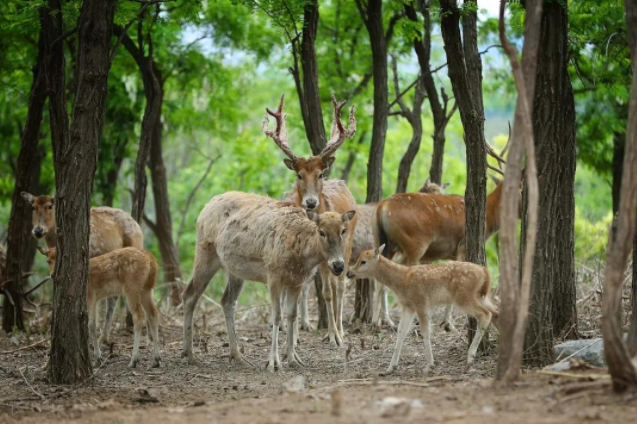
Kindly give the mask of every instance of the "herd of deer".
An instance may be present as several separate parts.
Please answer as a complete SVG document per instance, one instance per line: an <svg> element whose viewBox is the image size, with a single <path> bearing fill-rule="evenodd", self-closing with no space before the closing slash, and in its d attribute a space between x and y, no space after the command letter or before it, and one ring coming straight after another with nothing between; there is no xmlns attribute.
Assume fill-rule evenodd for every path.
<svg viewBox="0 0 637 425"><path fill-rule="evenodd" d="M395 350L387 374L396 369L403 343L417 315L425 343L427 369L434 364L429 335L429 309L447 305L444 326L446 330L454 330L450 318L452 305L477 319L480 327L469 348L467 364L471 364L484 331L498 314L489 298L490 280L488 268L465 262L465 206L463 197L443 194L444 187L428 182L416 193L396 194L376 204L358 205L344 181L326 179L325 175L335 160L334 153L356 130L354 108L350 108L348 128L341 123L341 111L345 104L332 97L333 119L329 143L320 154L309 158L296 156L288 144L283 95L276 112L266 108L263 130L287 156L283 163L298 176L292 190L280 200L249 193L229 192L215 196L205 205L197 221L197 239L192 277L183 295L184 332L183 337L183 354L190 363L197 363L192 348L193 315L197 302L220 267L228 273L228 282L221 300L227 327L231 360L247 364L238 347L234 319L236 304L245 280L267 283L272 305L272 342L267 369L273 371L281 368L278 343L284 303L287 321L287 362L292 368L304 365L295 350L299 328L310 330L307 302L308 290L316 272L320 273L327 310L329 345L343 345L343 302L348 278L367 278L376 280L373 322L392 325L387 308L386 286L394 292L403 309ZM153 348L154 366L159 366L158 315L152 296L158 264L151 254L143 251L143 235L140 226L124 211L106 206L91 209L90 256L88 291L89 328L95 359L100 360L100 342L108 342L117 296L124 295L134 320L134 343L130 367L136 367L145 311ZM52 275L56 259L55 198L22 193L33 209L33 236L45 240L46 248L38 248L46 256ZM501 188L499 184L487 198L486 238L498 231ZM96 328L97 301L108 297L106 318L99 341ZM276 120L275 130L268 129L268 114ZM438 260L454 260L436 264L427 264ZM297 321L297 309L300 300L301 309Z"/></svg>

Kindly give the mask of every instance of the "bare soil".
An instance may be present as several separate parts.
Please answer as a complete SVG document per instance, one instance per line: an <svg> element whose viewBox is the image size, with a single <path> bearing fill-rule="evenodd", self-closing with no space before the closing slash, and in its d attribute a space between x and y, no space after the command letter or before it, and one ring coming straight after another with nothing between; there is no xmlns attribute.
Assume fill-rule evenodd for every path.
<svg viewBox="0 0 637 425"><path fill-rule="evenodd" d="M467 342L461 316L454 320L461 331L457 334L447 333L433 325L432 341L436 366L427 376L422 372L425 362L421 337L414 332L406 342L397 374L387 377L377 376L388 366L395 342L395 333L389 329L373 331L365 326L351 325L347 328L346 347L331 350L321 339L322 334L302 332L299 354L307 367L301 370L290 369L282 356L284 370L274 374L264 371L270 343L267 306L245 308L239 315L238 332L245 355L256 367L244 368L229 362L224 319L216 307L204 313L198 312L195 351L203 366L188 366L181 357L181 319L163 316L161 330L162 368L152 370L149 346L142 346L140 365L135 369L127 368L133 338L125 328L116 332L112 350L106 347L107 360L86 383L75 387L49 386L43 367L47 360L48 341L30 348L23 348L44 339L47 335L22 335L18 347L4 334L0 335L0 423L64 422L81 423L202 422L258 423L333 422L415 423L428 422L532 423L575 422L634 422L637 418L637 393L613 394L605 370L574 370L562 375L548 374L544 371L525 371L521 379L512 386L494 385L497 349L493 343L469 371L464 371ZM298 392L285 391L284 383L300 375L305 380L303 389ZM441 318L438 311L432 323L438 323ZM597 314L598 306L590 307Z"/></svg>

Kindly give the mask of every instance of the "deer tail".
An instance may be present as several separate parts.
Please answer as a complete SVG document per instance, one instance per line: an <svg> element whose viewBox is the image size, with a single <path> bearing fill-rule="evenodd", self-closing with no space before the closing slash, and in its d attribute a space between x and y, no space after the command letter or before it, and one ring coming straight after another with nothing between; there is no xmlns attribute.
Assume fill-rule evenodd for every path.
<svg viewBox="0 0 637 425"><path fill-rule="evenodd" d="M482 305L486 308L491 312L492 316L492 320L495 326L498 327L499 312L497 308L493 303L490 297L491 281L490 274L487 267L485 266L483 267L484 275L484 281L480 291L480 295L482 296Z"/></svg>
<svg viewBox="0 0 637 425"><path fill-rule="evenodd" d="M388 257L389 249L389 240L386 232L384 228L382 217L382 205L377 208L376 213L376 226L375 233L377 241L377 245L379 246L385 245L382 255L385 257Z"/></svg>

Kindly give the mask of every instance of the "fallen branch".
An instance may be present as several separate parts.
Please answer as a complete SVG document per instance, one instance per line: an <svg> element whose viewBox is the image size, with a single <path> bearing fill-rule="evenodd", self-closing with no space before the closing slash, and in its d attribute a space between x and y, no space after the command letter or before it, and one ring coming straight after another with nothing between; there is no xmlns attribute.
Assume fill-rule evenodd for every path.
<svg viewBox="0 0 637 425"><path fill-rule="evenodd" d="M18 369L24 381L32 392L42 400L45 400L45 397L40 393L34 389L25 376L22 370L23 369Z"/></svg>
<svg viewBox="0 0 637 425"><path fill-rule="evenodd" d="M5 355L10 354L21 351L27 349L35 347L42 344L43 343L49 341L50 338L47 337L47 338L32 344L18 348L13 350L5 351L0 352L0 354Z"/></svg>

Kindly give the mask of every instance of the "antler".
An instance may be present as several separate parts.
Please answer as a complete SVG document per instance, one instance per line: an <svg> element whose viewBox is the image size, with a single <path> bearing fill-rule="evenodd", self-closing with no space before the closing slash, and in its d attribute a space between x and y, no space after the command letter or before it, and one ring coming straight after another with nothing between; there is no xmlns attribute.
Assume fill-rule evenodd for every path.
<svg viewBox="0 0 637 425"><path fill-rule="evenodd" d="M345 129L341 121L341 110L347 101L338 102L333 94L332 96L332 101L334 110L330 136L330 140L328 144L319 155L322 158L328 158L342 145L346 138L350 138L355 134L356 130L355 110L354 106L351 107L349 117L349 125L347 129Z"/></svg>
<svg viewBox="0 0 637 425"><path fill-rule="evenodd" d="M279 105L276 111L273 111L266 107L267 115L264 116L262 130L268 137L272 138L277 145L288 157L294 161L297 159L297 156L293 153L288 144L286 125L285 122L287 114L283 114L282 110L284 106L284 94L282 94ZM271 130L268 129L269 122L268 115L274 117L276 121L276 130Z"/></svg>
<svg viewBox="0 0 637 425"><path fill-rule="evenodd" d="M509 121L509 134L507 142L503 148L500 153L496 153L496 151L489 144L485 142L486 144L486 149L487 153L495 159L498 163L499 167L494 167L487 163L488 168L489 168L503 175L504 175L502 168L503 165L506 165L506 162L503 157L508 149L511 139L511 126Z"/></svg>

